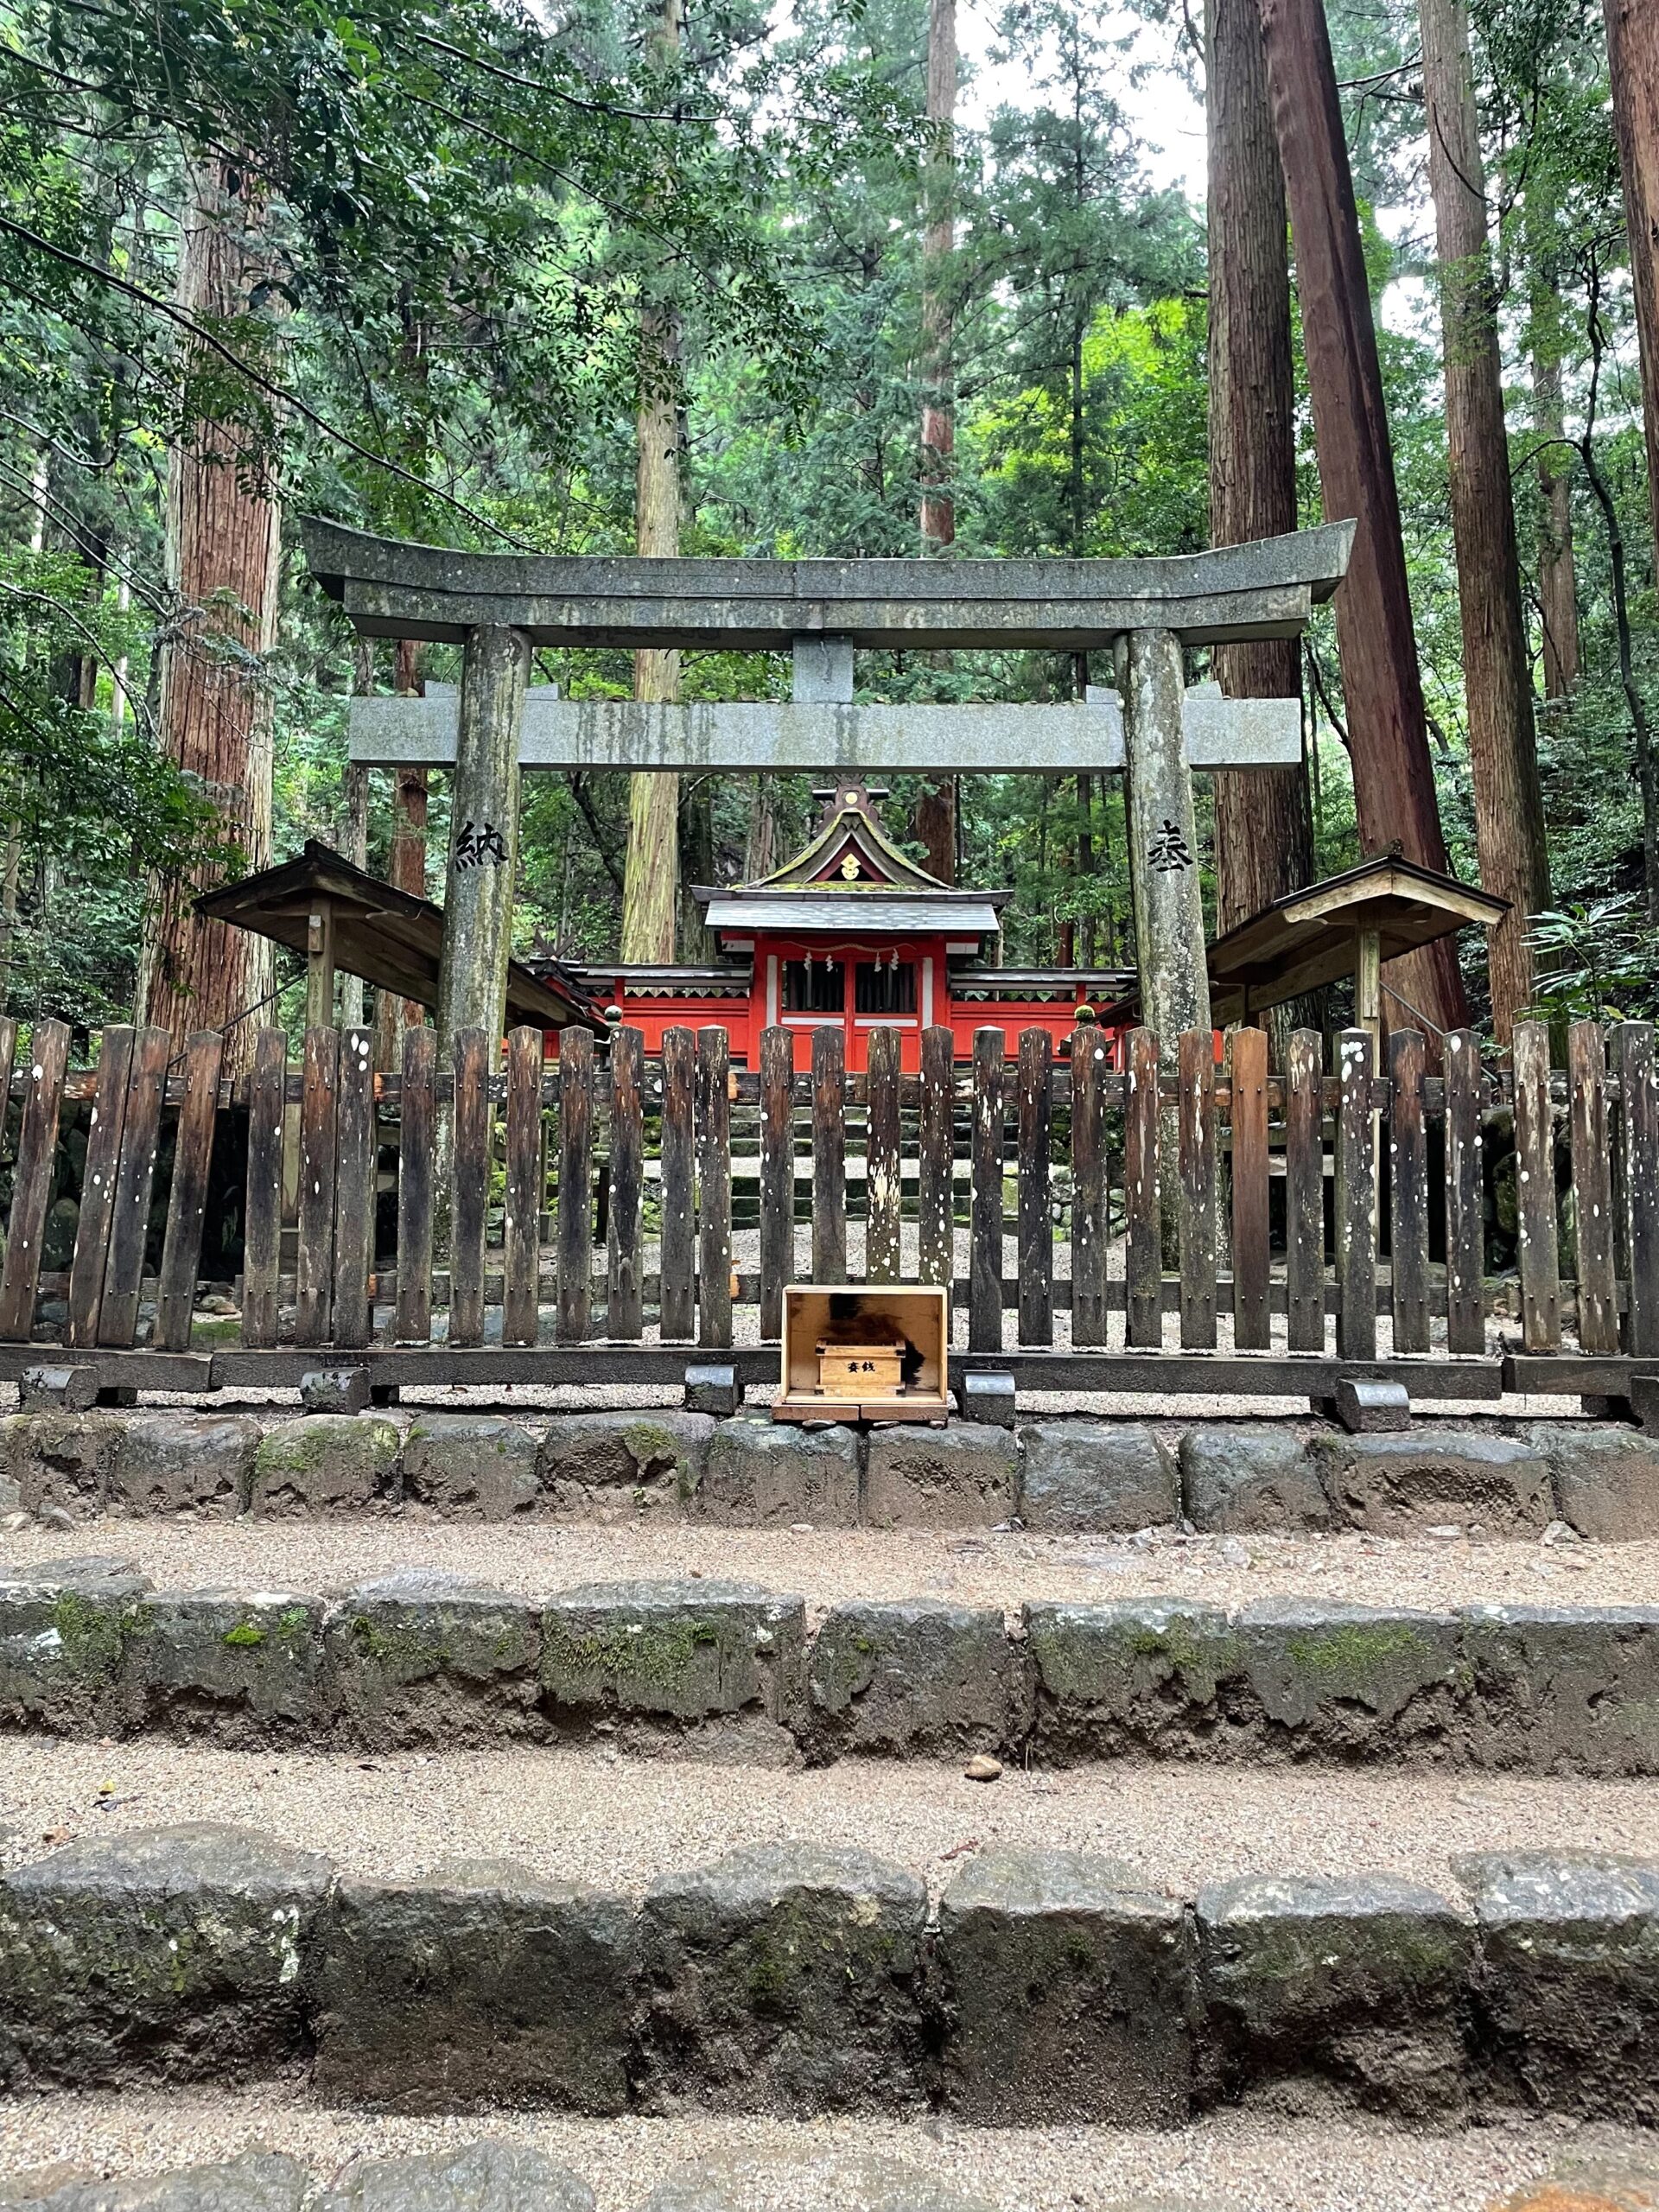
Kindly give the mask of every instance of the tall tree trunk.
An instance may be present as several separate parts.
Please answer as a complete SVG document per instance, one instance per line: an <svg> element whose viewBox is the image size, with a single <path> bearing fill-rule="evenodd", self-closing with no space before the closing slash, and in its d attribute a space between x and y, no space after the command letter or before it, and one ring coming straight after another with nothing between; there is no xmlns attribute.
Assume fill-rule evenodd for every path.
<svg viewBox="0 0 1659 2212"><path fill-rule="evenodd" d="M925 170L925 220L922 261L922 367L920 539L924 557L948 553L956 536L952 469L954 448L953 340L950 286L955 240L953 132L957 92L956 0L930 0L926 69L926 112L941 139ZM956 882L957 781L948 776L925 783L917 798L912 830L926 849L926 868L945 883Z"/></svg>
<svg viewBox="0 0 1659 2212"><path fill-rule="evenodd" d="M422 898L427 897L426 847L429 793L428 769L403 764L391 771L391 832L387 880L395 887ZM428 1009L420 1002L383 989L377 994L375 1057L378 1068L393 1071L401 1066L404 1028L424 1025ZM398 696L422 696L424 692L421 643L402 639L394 645L393 690Z"/></svg>
<svg viewBox="0 0 1659 2212"><path fill-rule="evenodd" d="M682 800L678 823L679 907L678 920L679 959L696 965L712 957L712 942L704 920L705 911L693 896L696 887L712 883L715 876L714 779L706 772L687 782L681 779Z"/></svg>
<svg viewBox="0 0 1659 2212"><path fill-rule="evenodd" d="M1560 357L1535 353L1533 364L1535 429L1543 444L1536 460L1541 502L1539 580L1546 700L1554 702L1568 700L1577 687L1581 667L1570 471L1566 460L1562 379Z"/></svg>
<svg viewBox="0 0 1659 2212"><path fill-rule="evenodd" d="M922 372L920 531L923 554L930 556L950 546L955 537L954 499L950 479L955 441L950 284L955 239L953 131L957 92L956 0L931 0L926 59L926 114L939 138L924 171L925 218L922 262Z"/></svg>
<svg viewBox="0 0 1659 2212"><path fill-rule="evenodd" d="M166 512L168 580L180 601L188 634L165 650L158 721L167 755L199 781L253 870L270 861L272 730L270 699L257 673L276 642L280 554L280 512L262 460L247 432L203 422L187 430L170 453ZM192 913L192 900L201 882L156 881L138 967L137 1020L168 1029L177 1043L200 1027L226 1031L224 1071L239 1075L251 1066L258 1005L271 990L272 961L267 940ZM219 155L190 168L177 297L187 314L213 321L248 315L251 292L263 272L262 213L247 176Z"/></svg>
<svg viewBox="0 0 1659 2212"><path fill-rule="evenodd" d="M1510 901L1509 912L1488 937L1494 1035L1504 1046L1534 994L1533 957L1527 940L1532 916L1549 904L1549 871L1536 753L1533 691L1522 594L1493 277L1490 259L1483 160L1465 0L1419 0L1431 177L1439 252L1451 498L1458 570L1465 694L1478 846L1484 887Z"/></svg>
<svg viewBox="0 0 1659 2212"><path fill-rule="evenodd" d="M743 868L745 882L753 882L769 874L777 868L778 826L775 789L772 777L761 774L756 778L747 828Z"/></svg>
<svg viewBox="0 0 1659 2212"><path fill-rule="evenodd" d="M1088 881L1094 877L1096 855L1093 827L1093 778L1080 771L1075 779L1078 820L1077 838L1077 867L1080 880ZM1086 968L1094 966L1096 957L1096 921L1092 910L1081 918L1082 925L1077 935L1079 964ZM1083 694L1086 696L1087 676L1087 657L1084 655L1081 674Z"/></svg>
<svg viewBox="0 0 1659 2212"><path fill-rule="evenodd" d="M8 810L3 855L0 858L0 1013L3 1013L8 1003L18 915L22 843L22 791L10 772L6 776L7 797L12 803ZM30 553L39 555L44 548L50 458L49 448L42 448L31 467L29 545Z"/></svg>
<svg viewBox="0 0 1659 2212"><path fill-rule="evenodd" d="M1307 373L1326 518L1357 518L1358 530L1346 582L1336 595L1336 618L1350 731L1359 841L1365 853L1379 852L1397 839L1404 856L1442 872L1447 863L1434 786L1374 318L1323 0L1260 0L1268 86L1294 233ZM1383 1012L1392 1022L1422 1018L1443 1032L1465 1026L1467 1008L1452 938L1389 963L1382 979L1398 996Z"/></svg>
<svg viewBox="0 0 1659 2212"><path fill-rule="evenodd" d="M636 554L645 557L675 557L679 552L680 499L678 379L679 321L673 308L649 301L641 307L636 472ZM629 817L620 936L620 957L624 963L669 963L674 959L678 889L679 780L676 774L633 774L630 780ZM650 650L635 652L635 700L672 702L680 696L680 657L677 651ZM665 66L677 56L679 45L678 0L665 0L654 36L655 57Z"/></svg>
<svg viewBox="0 0 1659 2212"><path fill-rule="evenodd" d="M1637 308L1647 461L1656 550L1659 559L1659 11L1650 0L1605 0L1612 107L1623 178L1630 272Z"/></svg>
<svg viewBox="0 0 1659 2212"><path fill-rule="evenodd" d="M1209 166L1209 490L1211 543L1220 546L1290 532L1298 521L1294 419L1294 386L1284 186L1269 105L1260 20L1255 0L1211 0L1206 13L1206 95ZM1313 876L1313 827L1306 767L1218 772L1214 779L1217 932L1222 934ZM1300 691L1299 643L1285 639L1224 646L1214 654L1215 675L1229 697L1297 697ZM1274 1009L1268 1019L1275 1066L1282 1069L1289 1034L1297 1026L1324 1024L1321 996Z"/></svg>
<svg viewBox="0 0 1659 2212"><path fill-rule="evenodd" d="M678 878L679 777L672 773L632 775L621 926L621 960L626 963L668 963L674 959ZM671 557L679 552L678 412L671 377L677 333L671 315L649 308L642 313L642 396L639 410L636 481L636 550L643 557ZM652 649L635 653L635 699L672 702L680 696L679 652Z"/></svg>

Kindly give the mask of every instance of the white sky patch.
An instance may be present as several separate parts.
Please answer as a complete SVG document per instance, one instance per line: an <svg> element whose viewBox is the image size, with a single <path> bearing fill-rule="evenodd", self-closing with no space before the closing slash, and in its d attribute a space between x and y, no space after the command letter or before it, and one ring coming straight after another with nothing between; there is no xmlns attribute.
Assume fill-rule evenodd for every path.
<svg viewBox="0 0 1659 2212"><path fill-rule="evenodd" d="M1108 41L1128 35L1134 41L1115 95L1135 137L1148 181L1155 190L1177 187L1201 206L1206 192L1205 123L1202 106L1190 93L1173 63L1182 33L1178 21L1161 27L1147 25L1126 8L1106 0L1092 26ZM958 106L959 121L967 130L982 130L999 105L1028 109L1036 105L1029 70L1022 64L995 64L991 59L999 8L994 0L958 0L957 32L960 54L973 74ZM1129 74L1132 64L1143 65L1147 73L1138 83Z"/></svg>

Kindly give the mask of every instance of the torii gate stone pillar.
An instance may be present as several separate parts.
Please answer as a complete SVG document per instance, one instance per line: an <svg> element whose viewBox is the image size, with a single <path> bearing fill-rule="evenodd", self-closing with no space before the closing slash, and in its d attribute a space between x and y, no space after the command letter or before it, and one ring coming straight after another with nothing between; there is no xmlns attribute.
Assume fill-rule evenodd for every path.
<svg viewBox="0 0 1659 2212"><path fill-rule="evenodd" d="M441 1033L502 1022L518 830L518 770L537 768L752 773L1128 772L1131 869L1145 1015L1171 1053L1179 1033L1211 1024L1192 779L1193 770L1292 764L1301 758L1300 704L1295 700L1224 700L1215 687L1185 688L1187 647L1298 635L1344 575L1354 529L1345 523L1194 556L1141 561L568 559L447 552L311 520L303 526L311 571L363 634L463 644L461 696L353 700L351 759L370 766L420 762L449 768L454 779L439 1020ZM1115 650L1122 700L931 707L855 703L854 650ZM531 647L554 646L793 652L793 700L684 704L559 699L550 689L525 690Z"/></svg>
<svg viewBox="0 0 1659 2212"><path fill-rule="evenodd" d="M530 640L511 626L482 625L469 631L465 642L454 769L437 1017L440 1054L447 1061L456 1031L482 1026L499 1037L503 1030L519 837L519 746L530 663Z"/></svg>
<svg viewBox="0 0 1659 2212"><path fill-rule="evenodd" d="M1181 1032L1211 1027L1192 772L1185 740L1183 651L1179 637L1166 629L1131 632L1118 647L1128 772L1128 843L1144 1020L1158 1034L1166 1056L1172 1056Z"/></svg>

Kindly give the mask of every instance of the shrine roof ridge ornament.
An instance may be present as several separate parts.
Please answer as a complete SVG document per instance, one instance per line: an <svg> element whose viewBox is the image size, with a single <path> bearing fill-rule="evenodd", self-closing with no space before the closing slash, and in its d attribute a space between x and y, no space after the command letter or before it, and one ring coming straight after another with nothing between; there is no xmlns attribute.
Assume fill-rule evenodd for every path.
<svg viewBox="0 0 1659 2212"><path fill-rule="evenodd" d="M539 645L788 650L794 639L822 632L866 648L935 650L982 646L1080 651L1101 647L1132 630L1170 631L1191 645L1300 635L1313 605L1330 598L1345 575L1356 525L1347 521L1187 556L1113 559L664 559L460 552L372 534L313 517L301 528L310 572L362 634L460 643L475 628L512 627Z"/></svg>

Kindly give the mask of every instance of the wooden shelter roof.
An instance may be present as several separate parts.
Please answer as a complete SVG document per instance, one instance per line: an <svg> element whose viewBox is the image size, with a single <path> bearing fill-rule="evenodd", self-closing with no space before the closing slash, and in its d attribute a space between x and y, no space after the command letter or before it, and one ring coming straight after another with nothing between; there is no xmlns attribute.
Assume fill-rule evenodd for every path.
<svg viewBox="0 0 1659 2212"><path fill-rule="evenodd" d="M1471 925L1491 927L1508 911L1508 901L1394 855L1370 857L1351 870L1283 896L1219 938L1209 949L1212 1020L1220 1027L1356 972L1358 936L1375 931L1383 963Z"/></svg>
<svg viewBox="0 0 1659 2212"><path fill-rule="evenodd" d="M308 840L302 856L206 893L194 902L197 913L260 934L302 954L308 950L308 917L326 902L333 910L334 963L376 987L431 1007L436 1002L444 921L441 906L368 874L320 841ZM575 1022L607 1034L604 1020L576 985L550 970L538 976L515 961L509 963L506 1004L508 1023L556 1029Z"/></svg>

